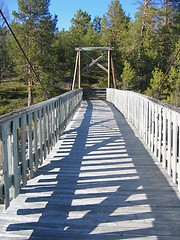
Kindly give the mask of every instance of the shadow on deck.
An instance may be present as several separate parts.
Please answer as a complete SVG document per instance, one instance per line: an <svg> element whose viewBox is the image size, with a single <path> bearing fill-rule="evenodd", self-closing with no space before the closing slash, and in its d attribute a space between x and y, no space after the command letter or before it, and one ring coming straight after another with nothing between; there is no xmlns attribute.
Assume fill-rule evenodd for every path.
<svg viewBox="0 0 180 240"><path fill-rule="evenodd" d="M12 206L0 216L0 224L2 231L0 233L1 239L85 239L141 239L176 240L180 239L180 207L179 194L174 185L166 175L165 171L160 169L158 162L155 162L128 124L122 115L112 105L105 102L96 100L98 101L84 101L82 106L79 110L59 141L47 159L46 164L39 169L34 179L29 181L26 188L22 189L21 194L16 199L12 201Z"/></svg>

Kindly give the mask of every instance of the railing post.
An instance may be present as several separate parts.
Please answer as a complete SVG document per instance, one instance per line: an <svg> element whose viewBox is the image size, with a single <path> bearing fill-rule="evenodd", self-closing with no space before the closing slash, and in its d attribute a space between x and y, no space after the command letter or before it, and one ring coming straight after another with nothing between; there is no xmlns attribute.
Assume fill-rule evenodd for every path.
<svg viewBox="0 0 180 240"><path fill-rule="evenodd" d="M78 84L80 90L81 86L81 51L79 51L79 64L78 73L78 77L79 83L78 81L79 86Z"/></svg>
<svg viewBox="0 0 180 240"><path fill-rule="evenodd" d="M9 167L8 150L8 126L7 126L9 122L6 124L4 124L2 131L2 138L3 146L2 157L3 167L4 183L4 195L5 205L5 209L9 207L10 203L10 194L9 189L10 191L9 176Z"/></svg>
<svg viewBox="0 0 180 240"><path fill-rule="evenodd" d="M159 106L158 109L159 110L158 113L159 118L158 129L158 161L161 162L162 160L162 133L163 135L162 130L162 107Z"/></svg>
<svg viewBox="0 0 180 240"><path fill-rule="evenodd" d="M62 132L72 117L72 115L80 102L82 98L82 90L75 90L44 102L16 112L0 117L0 201L5 203L5 208L8 208L10 204L10 200L18 195L21 187L26 185L28 179L33 177L34 171L36 171L45 158L57 141Z"/></svg>
<svg viewBox="0 0 180 240"><path fill-rule="evenodd" d="M47 121L46 110L46 106L44 106L43 109L43 145L44 155L44 159L46 159L47 153L47 123L46 119Z"/></svg>
<svg viewBox="0 0 180 240"><path fill-rule="evenodd" d="M34 171L33 170L33 156L32 141L32 114L31 112L26 116L28 117L27 128L28 145L28 154L29 162L30 174L30 178L34 177L33 176Z"/></svg>
<svg viewBox="0 0 180 240"><path fill-rule="evenodd" d="M39 124L39 146L40 150L39 148L40 154L40 164L44 163L43 162L43 127L42 129L43 124L42 120L43 120L42 112L43 110L41 107L38 112Z"/></svg>
<svg viewBox="0 0 180 240"><path fill-rule="evenodd" d="M27 168L26 153L26 137L25 130L26 120L26 116L23 114L21 118L21 152L22 168L22 172L23 188L27 183Z"/></svg>
<svg viewBox="0 0 180 240"><path fill-rule="evenodd" d="M167 159L168 157L167 168L168 173L171 177L172 172L171 174L171 151L172 139L171 130L172 132L171 126L172 128L171 123L171 111L172 110L168 109L168 136L167 134L168 139L168 143L167 147L168 151Z"/></svg>
<svg viewBox="0 0 180 240"><path fill-rule="evenodd" d="M174 183L178 182L177 181L177 142L178 144L177 132L178 128L177 130L177 118L176 113L172 111L172 115L173 129L173 142L172 157L172 178Z"/></svg>
<svg viewBox="0 0 180 240"><path fill-rule="evenodd" d="M107 100L113 103L136 128L139 134L144 138L147 145L151 152L152 152L159 162L162 162L163 167L167 170L168 174L172 177L173 182L178 184L178 188L180 192L180 119L180 112L172 107L158 101L134 92L118 90L116 89L108 89ZM128 101L125 99L129 99Z"/></svg>
<svg viewBox="0 0 180 240"><path fill-rule="evenodd" d="M177 178L178 184L178 189L180 192L180 118L178 118L178 129L179 129L178 133L179 133L177 137L178 137L178 143L179 143L177 147L178 147L178 163L177 168L178 180Z"/></svg>
<svg viewBox="0 0 180 240"><path fill-rule="evenodd" d="M111 72L111 52L112 51L108 50L108 88L110 88L110 84Z"/></svg>
<svg viewBox="0 0 180 240"><path fill-rule="evenodd" d="M38 122L37 115L37 110L35 110L34 113L34 157L35 171L37 171L38 167L38 152L37 150L38 146L37 141L38 143L37 136L37 126Z"/></svg>
<svg viewBox="0 0 180 240"><path fill-rule="evenodd" d="M13 160L12 158L13 162L13 174L14 178L13 176L14 184L14 197L17 197L19 193L20 189L19 178L19 170L18 153L18 142L17 133L18 123L16 118L13 123Z"/></svg>
<svg viewBox="0 0 180 240"><path fill-rule="evenodd" d="M3 164L4 160L3 147L3 142L2 133L2 129L3 129L1 125L0 127L0 201L3 201L4 196L2 195L4 194L3 191L3 187L4 183L3 178Z"/></svg>

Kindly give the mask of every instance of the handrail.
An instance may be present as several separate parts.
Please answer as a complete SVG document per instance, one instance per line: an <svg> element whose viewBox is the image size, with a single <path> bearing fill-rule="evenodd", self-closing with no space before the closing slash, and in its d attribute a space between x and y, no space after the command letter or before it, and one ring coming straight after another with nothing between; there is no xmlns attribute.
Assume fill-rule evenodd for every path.
<svg viewBox="0 0 180 240"><path fill-rule="evenodd" d="M154 155L163 166L167 170L168 174L172 177L174 183L178 184L178 189L180 192L180 151L179 153L180 145L180 113L179 109L146 96L133 92L114 89L107 89L107 101L113 103L117 109L121 111L124 116L134 125L140 135L145 141L148 147Z"/></svg>
<svg viewBox="0 0 180 240"><path fill-rule="evenodd" d="M20 110L13 113L6 114L0 117L0 198L5 204L6 209L10 204L10 200L18 195L20 191L20 187L26 185L28 179L31 179L38 168L43 162L46 159L47 155L58 140L63 131L71 119L76 109L82 100L82 88L77 90L71 91L51 99Z"/></svg>

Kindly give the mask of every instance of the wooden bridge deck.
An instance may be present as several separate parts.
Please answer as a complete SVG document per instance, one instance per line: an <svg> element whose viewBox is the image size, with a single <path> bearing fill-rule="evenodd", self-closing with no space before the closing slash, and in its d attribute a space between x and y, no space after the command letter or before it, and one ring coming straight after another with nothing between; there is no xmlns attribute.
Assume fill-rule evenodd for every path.
<svg viewBox="0 0 180 240"><path fill-rule="evenodd" d="M126 122L124 118L111 104L98 100L93 101L83 102L82 106L78 111L61 138L52 151L45 163L38 171L34 179L29 181L26 188L22 189L21 194L11 202L11 206L0 215L0 239L32 239L36 240L41 239L53 240L60 239L76 239L80 240L89 239L126 239L147 240L151 239L166 240L180 240L180 195L177 191L176 187L166 174L166 171L161 169L160 164L154 160Z"/></svg>

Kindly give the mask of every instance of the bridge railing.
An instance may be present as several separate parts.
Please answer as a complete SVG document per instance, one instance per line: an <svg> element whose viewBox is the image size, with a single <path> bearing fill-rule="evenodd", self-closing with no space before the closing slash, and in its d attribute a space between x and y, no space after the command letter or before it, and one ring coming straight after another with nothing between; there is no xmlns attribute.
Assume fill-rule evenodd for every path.
<svg viewBox="0 0 180 240"><path fill-rule="evenodd" d="M107 100L115 105L122 113L135 127L140 135L144 140L155 157L157 157L158 161L161 162L164 168L167 169L168 174L172 177L174 183L178 184L178 189L180 192L180 151L179 153L180 145L180 111L176 108L140 94L133 92L114 89L107 89Z"/></svg>
<svg viewBox="0 0 180 240"><path fill-rule="evenodd" d="M68 92L44 102L32 106L16 112L4 115L0 117L0 200L4 203L6 209L10 204L10 200L16 197L19 193L21 187L26 185L28 179L32 178L34 173L43 162L47 155L58 140L61 134L71 119L72 116L82 99L82 89L72 91Z"/></svg>

